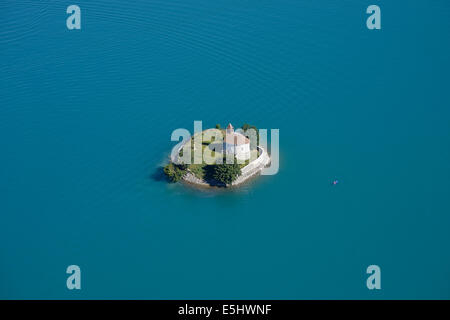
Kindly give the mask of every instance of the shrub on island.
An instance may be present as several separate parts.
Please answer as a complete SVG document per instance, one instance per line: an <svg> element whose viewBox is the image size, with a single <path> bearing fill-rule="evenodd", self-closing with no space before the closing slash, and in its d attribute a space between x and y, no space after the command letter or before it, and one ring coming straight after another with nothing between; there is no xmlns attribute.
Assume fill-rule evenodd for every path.
<svg viewBox="0 0 450 320"><path fill-rule="evenodd" d="M233 164L229 164L225 163L222 164L218 164L214 166L213 178L219 182L226 184L224 185L229 185L241 174L241 170L240 165L235 162Z"/></svg>
<svg viewBox="0 0 450 320"><path fill-rule="evenodd" d="M176 182L180 181L186 172L187 167L185 164L177 165L176 165L171 162L165 166L163 170L167 177L171 182Z"/></svg>

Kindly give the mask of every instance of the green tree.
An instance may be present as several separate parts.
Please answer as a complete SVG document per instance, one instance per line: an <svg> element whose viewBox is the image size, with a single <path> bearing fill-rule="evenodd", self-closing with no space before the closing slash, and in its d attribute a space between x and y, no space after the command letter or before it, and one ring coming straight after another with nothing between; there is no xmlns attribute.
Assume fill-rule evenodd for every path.
<svg viewBox="0 0 450 320"><path fill-rule="evenodd" d="M179 165L176 165L172 163L170 163L165 166L163 170L166 175L171 182L176 182L180 180L184 175L186 173L187 165L183 164Z"/></svg>
<svg viewBox="0 0 450 320"><path fill-rule="evenodd" d="M249 138L250 138L249 135L246 135L245 132L246 131L250 129L254 129L256 131L257 141L257 145L259 145L259 131L256 126L245 123L244 123L242 127L242 130L244 130L244 135L245 135ZM254 147L255 146L251 146L253 150Z"/></svg>
<svg viewBox="0 0 450 320"><path fill-rule="evenodd" d="M216 124L215 128L220 130L221 128L220 124Z"/></svg>
<svg viewBox="0 0 450 320"><path fill-rule="evenodd" d="M218 164L214 166L213 178L218 181L224 183L225 185L229 185L241 174L241 170L239 164L237 164L237 162L232 163L234 164L230 164L224 163L222 164Z"/></svg>

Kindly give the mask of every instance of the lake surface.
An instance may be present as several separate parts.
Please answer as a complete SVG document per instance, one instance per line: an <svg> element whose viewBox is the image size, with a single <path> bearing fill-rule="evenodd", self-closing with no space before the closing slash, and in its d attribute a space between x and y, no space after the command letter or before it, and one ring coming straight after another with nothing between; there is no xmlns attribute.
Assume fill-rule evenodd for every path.
<svg viewBox="0 0 450 320"><path fill-rule="evenodd" d="M75 1L81 7L82 30L66 29L66 1L1 1L0 7L0 299L297 299L450 299L450 134L449 57L450 5L448 1L375 1L381 8L382 30L366 29L367 1L243 0ZM175 143L170 141L171 132L178 127L193 131L193 120L203 120L203 126L251 123L260 128L280 128L280 170L276 176L263 176L238 189L201 191L178 184L169 184L157 173ZM66 289L66 267L72 264L81 266L82 290ZM366 268L373 263L381 267L381 291L366 289Z"/></svg>

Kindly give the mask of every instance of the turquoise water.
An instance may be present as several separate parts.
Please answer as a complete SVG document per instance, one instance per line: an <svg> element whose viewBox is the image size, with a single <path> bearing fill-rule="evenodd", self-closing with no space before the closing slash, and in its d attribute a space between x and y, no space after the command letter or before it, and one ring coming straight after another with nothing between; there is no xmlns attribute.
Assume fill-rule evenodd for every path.
<svg viewBox="0 0 450 320"><path fill-rule="evenodd" d="M449 56L450 6L448 1L376 1L382 11L382 30L370 32L365 25L367 1L243 0L76 1L82 12L82 31L68 31L65 25L67 2L55 1L0 1L0 299L144 298L157 299L231 298L278 299L450 299L450 137ZM274 176L263 176L240 189L228 192L203 192L161 180L157 172L174 144L169 138L175 128L193 129L193 120L203 120L204 126L250 123L262 128L280 128L280 172ZM82 271L82 290L70 292L66 287L66 266L78 264ZM373 263L381 266L381 291L367 290L365 269ZM330 185L333 179L340 179L337 186Z"/></svg>

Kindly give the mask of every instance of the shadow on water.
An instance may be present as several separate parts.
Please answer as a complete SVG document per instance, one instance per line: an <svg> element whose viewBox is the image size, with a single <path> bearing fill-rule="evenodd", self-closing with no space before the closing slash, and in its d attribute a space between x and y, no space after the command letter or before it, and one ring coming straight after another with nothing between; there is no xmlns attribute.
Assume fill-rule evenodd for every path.
<svg viewBox="0 0 450 320"><path fill-rule="evenodd" d="M165 173L164 174L163 168L164 167L160 166L156 168L153 173L150 174L149 177L151 179L158 182L164 181L165 182L169 182L169 180Z"/></svg>

